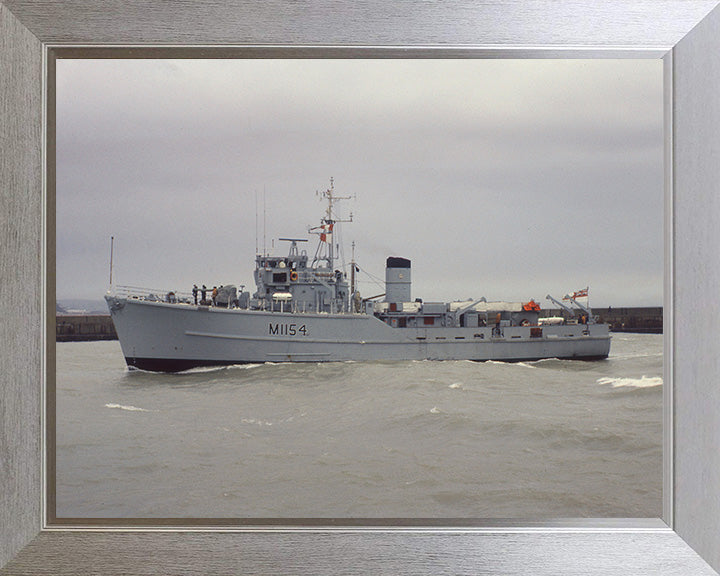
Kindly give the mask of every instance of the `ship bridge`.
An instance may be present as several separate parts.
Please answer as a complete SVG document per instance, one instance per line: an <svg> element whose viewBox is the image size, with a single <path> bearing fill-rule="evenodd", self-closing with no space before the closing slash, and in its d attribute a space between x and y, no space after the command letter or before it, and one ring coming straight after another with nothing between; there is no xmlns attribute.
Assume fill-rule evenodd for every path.
<svg viewBox="0 0 720 576"><path fill-rule="evenodd" d="M309 263L308 251L299 249L298 244L309 240L298 238L279 238L280 241L291 242L287 256L257 255L254 278L257 289L249 303L250 308L263 310L299 313L350 313L350 287L345 273L335 267L336 258L333 239L336 225L341 222L352 222L352 216L347 220L341 220L334 214L334 205L337 201L350 198L335 196L332 178L331 187L322 193L328 204L320 225L307 231L319 235L318 245L313 260Z"/></svg>

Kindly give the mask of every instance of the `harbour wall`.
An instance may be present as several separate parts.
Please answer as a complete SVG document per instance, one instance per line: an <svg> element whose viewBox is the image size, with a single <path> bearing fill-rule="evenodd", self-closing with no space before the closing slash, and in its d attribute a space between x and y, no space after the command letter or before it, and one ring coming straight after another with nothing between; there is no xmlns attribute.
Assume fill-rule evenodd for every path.
<svg viewBox="0 0 720 576"><path fill-rule="evenodd" d="M629 307L619 308L592 308L593 315L598 316L600 321L608 323L612 332L663 333L663 307ZM110 315L56 315L56 341L60 342L79 341L118 340ZM541 314L543 317L560 315L560 309L543 309Z"/></svg>
<svg viewBox="0 0 720 576"><path fill-rule="evenodd" d="M608 323L612 332L617 332L653 333L658 334L663 333L663 307L648 307L616 308L613 307L609 308L592 308L593 314L599 317L600 321Z"/></svg>
<svg viewBox="0 0 720 576"><path fill-rule="evenodd" d="M83 341L114 340L118 339L113 323L109 315L56 315L56 342Z"/></svg>
<svg viewBox="0 0 720 576"><path fill-rule="evenodd" d="M663 333L663 307L610 307L604 308L592 307L593 316L596 316L600 322L608 323L612 332L653 333L658 334ZM560 309L543 309L541 316L548 316L561 315Z"/></svg>

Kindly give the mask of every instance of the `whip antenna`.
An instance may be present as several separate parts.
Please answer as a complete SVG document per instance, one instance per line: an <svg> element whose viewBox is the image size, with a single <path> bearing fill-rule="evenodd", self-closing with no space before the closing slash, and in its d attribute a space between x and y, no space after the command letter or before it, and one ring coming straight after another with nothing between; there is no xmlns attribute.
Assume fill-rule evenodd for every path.
<svg viewBox="0 0 720 576"><path fill-rule="evenodd" d="M110 287L112 287L113 283L113 258L114 240L114 236L111 236L110 255Z"/></svg>

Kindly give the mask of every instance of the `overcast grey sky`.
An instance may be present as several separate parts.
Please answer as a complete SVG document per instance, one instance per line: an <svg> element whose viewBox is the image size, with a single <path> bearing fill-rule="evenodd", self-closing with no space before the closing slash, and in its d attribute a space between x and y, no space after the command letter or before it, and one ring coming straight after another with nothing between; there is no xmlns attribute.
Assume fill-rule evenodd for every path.
<svg viewBox="0 0 720 576"><path fill-rule="evenodd" d="M325 206L314 192L328 188L332 176L337 194L357 198L339 203L341 215L354 214L354 222L341 228L347 262L354 239L359 267L383 279L385 258L391 255L412 259L413 296L432 301L485 296L490 300L542 300L589 286L591 306L661 305L663 264L663 178L662 61L654 60L58 60L57 65L57 298L101 298L108 288L110 237L115 236L114 280L120 284L189 291L193 284L251 284L256 242L256 196L259 200L259 247L263 245L263 195L265 199L267 248L279 237L307 237L307 228L318 224ZM383 290L366 281L359 288L367 297ZM275 242L275 252L285 253L288 244ZM313 254L315 235L305 247Z"/></svg>

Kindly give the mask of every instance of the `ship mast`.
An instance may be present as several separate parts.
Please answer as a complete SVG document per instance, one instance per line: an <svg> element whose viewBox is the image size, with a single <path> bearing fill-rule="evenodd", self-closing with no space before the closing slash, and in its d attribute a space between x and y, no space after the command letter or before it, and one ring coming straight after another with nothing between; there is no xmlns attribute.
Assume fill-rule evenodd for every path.
<svg viewBox="0 0 720 576"><path fill-rule="evenodd" d="M350 293L353 297L355 293L355 269L356 265L355 260L355 243L353 240L352 244L351 269L350 267L351 274Z"/></svg>
<svg viewBox="0 0 720 576"><path fill-rule="evenodd" d="M329 267L333 269L335 260L333 235L335 223L352 222L353 217L351 212L349 219L345 220L334 219L334 203L343 200L353 199L351 196L346 197L336 196L334 190L334 178L330 178L330 188L320 193L327 201L326 215L322 220L322 226L310 229L313 230L320 230L321 242L318 248L315 260L322 259L318 257L323 242L328 244L328 254L326 258Z"/></svg>

